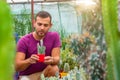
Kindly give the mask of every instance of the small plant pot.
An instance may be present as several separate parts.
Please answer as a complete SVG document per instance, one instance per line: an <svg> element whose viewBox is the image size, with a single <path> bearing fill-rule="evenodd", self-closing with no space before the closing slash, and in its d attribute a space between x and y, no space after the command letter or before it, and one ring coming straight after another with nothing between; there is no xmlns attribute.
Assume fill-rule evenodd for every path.
<svg viewBox="0 0 120 80"><path fill-rule="evenodd" d="M38 54L36 55L40 57L39 58L38 62L44 62L44 60L45 54Z"/></svg>

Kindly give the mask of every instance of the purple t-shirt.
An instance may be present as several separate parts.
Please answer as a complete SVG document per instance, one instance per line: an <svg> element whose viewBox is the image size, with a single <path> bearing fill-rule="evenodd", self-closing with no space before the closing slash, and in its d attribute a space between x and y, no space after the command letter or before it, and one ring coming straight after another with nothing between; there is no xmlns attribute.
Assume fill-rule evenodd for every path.
<svg viewBox="0 0 120 80"><path fill-rule="evenodd" d="M30 34L28 34L23 37L18 41L17 48L17 52L21 52L25 53L26 57L24 58L28 58L33 54L37 54L37 43L41 42L39 41L34 39L33 35L32 34L31 32ZM51 56L51 53L52 49L56 47L60 47L61 45L60 37L58 33L56 32L48 32L44 38L43 40L43 44L46 48L45 52L45 56ZM47 65L43 63L39 62L38 62L34 64L32 64L25 70L18 73L21 75L27 75L38 72L43 71Z"/></svg>

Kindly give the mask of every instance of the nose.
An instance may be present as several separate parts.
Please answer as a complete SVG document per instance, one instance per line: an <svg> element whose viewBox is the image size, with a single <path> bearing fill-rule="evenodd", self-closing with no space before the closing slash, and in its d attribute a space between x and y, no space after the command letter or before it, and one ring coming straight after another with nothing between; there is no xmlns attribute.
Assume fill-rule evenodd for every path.
<svg viewBox="0 0 120 80"><path fill-rule="evenodd" d="M41 25L41 29L44 29L44 25Z"/></svg>

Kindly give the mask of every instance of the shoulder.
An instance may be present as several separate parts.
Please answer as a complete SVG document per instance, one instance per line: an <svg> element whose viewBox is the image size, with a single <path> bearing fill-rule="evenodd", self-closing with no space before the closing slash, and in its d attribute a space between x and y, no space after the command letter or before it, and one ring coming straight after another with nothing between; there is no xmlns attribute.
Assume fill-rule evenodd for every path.
<svg viewBox="0 0 120 80"><path fill-rule="evenodd" d="M59 33L57 32L48 32L47 35L50 36L59 36Z"/></svg>
<svg viewBox="0 0 120 80"><path fill-rule="evenodd" d="M28 42L30 39L31 41L32 33L28 33L30 34L27 34L23 36L19 39L19 42Z"/></svg>
<svg viewBox="0 0 120 80"><path fill-rule="evenodd" d="M28 34L27 34L21 37L21 39L26 40L26 39L30 39L32 37L32 33Z"/></svg>
<svg viewBox="0 0 120 80"><path fill-rule="evenodd" d="M53 48L58 47L62 46L61 45L61 42L59 33L57 32L49 32L48 35L49 33L49 37L47 37L47 41L51 41L53 45Z"/></svg>

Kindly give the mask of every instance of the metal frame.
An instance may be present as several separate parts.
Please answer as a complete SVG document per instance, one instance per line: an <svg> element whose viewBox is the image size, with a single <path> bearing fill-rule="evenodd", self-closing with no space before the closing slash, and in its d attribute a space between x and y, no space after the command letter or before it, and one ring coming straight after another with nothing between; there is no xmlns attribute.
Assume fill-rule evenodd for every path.
<svg viewBox="0 0 120 80"><path fill-rule="evenodd" d="M15 2L15 0L11 0L11 3L9 2L7 2L8 4L31 4L31 19L32 31L34 31L34 26L33 28L34 24L34 3L38 3L51 2L59 2L57 3L62 2L73 1L77 1L75 0L38 0L40 1L36 0L38 1L34 0L28 0L19 2Z"/></svg>
<svg viewBox="0 0 120 80"><path fill-rule="evenodd" d="M7 2L7 3L12 4L31 4L31 2L35 3L39 3L50 2L60 2L73 1L77 1L75 0L38 0L40 1L36 0L38 1L34 0L30 0L18 2L14 2L17 0L11 0L11 2Z"/></svg>

